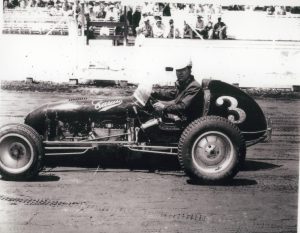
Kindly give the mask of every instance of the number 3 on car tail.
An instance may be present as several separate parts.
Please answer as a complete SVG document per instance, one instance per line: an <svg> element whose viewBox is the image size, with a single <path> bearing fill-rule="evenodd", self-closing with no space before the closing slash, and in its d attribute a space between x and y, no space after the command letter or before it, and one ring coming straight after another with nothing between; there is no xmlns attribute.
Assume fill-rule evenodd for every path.
<svg viewBox="0 0 300 233"><path fill-rule="evenodd" d="M228 96L219 96L221 97L217 98L216 103L217 106L221 106L223 105L225 101L230 103L228 104L230 104L228 108L229 113L233 113L228 116L228 120L232 122L232 123L239 124L245 121L246 117L246 114L244 110L237 107L238 105L238 101L234 97ZM235 116L239 116L237 120Z"/></svg>

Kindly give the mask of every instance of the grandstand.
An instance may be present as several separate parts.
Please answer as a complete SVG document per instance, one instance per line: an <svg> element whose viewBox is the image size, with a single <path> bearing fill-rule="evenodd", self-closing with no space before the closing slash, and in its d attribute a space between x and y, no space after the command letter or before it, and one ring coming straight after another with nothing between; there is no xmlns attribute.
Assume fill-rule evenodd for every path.
<svg viewBox="0 0 300 233"><path fill-rule="evenodd" d="M50 35L87 35L87 44L90 39L109 39L114 41L113 45L125 44L129 44L127 38L134 41L136 34L136 28L140 27L146 18L151 22L151 26L155 28L155 22L159 18L164 26L166 31L170 30L169 23L170 19L175 20L175 26L181 34L176 38L192 38L197 39L202 38L195 29L196 17L200 15L202 16L206 25L210 22L215 25L218 17L222 17L227 27L227 38L241 40L300 40L300 7L295 6L293 1L288 2L291 6L261 5L257 6L253 5L236 5L225 4L221 5L219 1L209 1L219 3L219 4L195 4L195 1L185 0L187 1L176 0L162 3L157 0L152 1L146 5L142 2L125 1L119 2L86 1L81 3L65 0L63 4L58 0L54 3L52 0L48 0L42 4L42 7L30 5L30 1L25 5L21 6L21 0L19 1L19 5L13 7L8 5L7 0L4 0L4 8L2 34L27 34ZM194 32L192 37L185 36L183 30L183 22L187 23ZM276 0L275 2L283 3L283 1ZM179 2L192 2L183 4ZM233 1L238 3L242 1Z"/></svg>
<svg viewBox="0 0 300 233"><path fill-rule="evenodd" d="M70 25L76 23L71 21L71 18L52 15L49 14L49 10L41 8L37 8L33 9L5 9L4 14L3 24L3 28L2 33L5 34L20 34L43 35L69 35Z"/></svg>
<svg viewBox="0 0 300 233"><path fill-rule="evenodd" d="M1 79L24 79L28 77L43 80L66 81L84 76L89 78L118 79L134 81L138 79L155 79L159 81L164 80L171 83L173 76L165 77L163 73L163 65L175 55L184 52L190 53L196 58L194 72L200 78L215 78L230 82L240 83L242 86L262 84L266 86L275 85L284 86L299 85L299 78L300 72L296 61L299 57L300 52L300 16L296 2L287 1L290 5L284 6L283 1L277 0L271 1L281 3L284 7L285 14L270 14L267 10L269 4L250 7L246 6L242 0L237 0L238 6L233 6L229 3L216 8L217 13L211 14L205 11L201 13L206 23L208 18L214 21L220 15L228 27L226 40L216 40L202 39L196 36L190 39L183 36L168 38L145 38L140 49L133 47L136 36L133 28L141 26L131 18L124 21L124 12L131 12L132 17L136 11L144 12L141 2L125 1L105 5L106 8L112 5L116 6L120 11L115 18L100 17L95 12L91 2L97 6L96 1L82 1L80 11L73 8L65 13L56 12L46 7L35 7L4 9L3 20L1 49L11 56L0 56ZM148 13L147 18L154 23L159 15L163 24L167 25L171 19L178 20L175 24L180 25L183 19L192 26L200 12L170 11L171 15L165 14L159 9L152 9ZM102 69L102 65L93 70L89 70L90 65L102 63L110 69ZM186 0L185 7L189 8L195 1ZM154 5L160 6L158 1L154 0ZM220 2L215 0L215 5L219 6ZM145 75L145 67L150 71ZM253 77L261 79L254 82ZM204 1L197 1L207 6ZM172 4L176 1L168 0ZM116 45L130 45L128 46L114 46Z"/></svg>

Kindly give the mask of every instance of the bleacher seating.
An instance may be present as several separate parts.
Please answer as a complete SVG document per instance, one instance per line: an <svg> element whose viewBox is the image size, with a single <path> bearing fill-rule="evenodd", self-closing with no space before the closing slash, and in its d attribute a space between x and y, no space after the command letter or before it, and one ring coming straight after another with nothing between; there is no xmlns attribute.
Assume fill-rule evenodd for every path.
<svg viewBox="0 0 300 233"><path fill-rule="evenodd" d="M39 8L35 9L5 9L4 12L3 19L4 19L2 31L3 34L36 34L43 35L47 34L52 35L69 35L68 20L65 16L51 16L49 9Z"/></svg>

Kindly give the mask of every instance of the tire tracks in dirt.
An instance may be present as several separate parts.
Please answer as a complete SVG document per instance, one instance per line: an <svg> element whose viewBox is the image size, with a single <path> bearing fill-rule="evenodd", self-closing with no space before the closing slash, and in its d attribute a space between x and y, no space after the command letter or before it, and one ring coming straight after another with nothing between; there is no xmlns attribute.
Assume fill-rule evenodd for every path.
<svg viewBox="0 0 300 233"><path fill-rule="evenodd" d="M78 211L82 211L88 209L93 209L98 212L101 212L108 215L126 215L132 213L132 209L123 207L100 207L96 205L85 202L68 201L64 201L52 200L47 198L43 199L25 198L8 196L2 194L0 197L0 201L6 201L15 206L17 203L29 206L46 206L54 208L67 207L72 207L79 208ZM207 220L207 216L202 213L196 212L198 213L190 212L182 212L180 209L174 210L171 212L164 211L152 209L139 208L137 209L133 209L137 212L141 212L147 216L152 216L152 218L160 218L158 219L164 218L170 220L185 221L200 222L204 222Z"/></svg>

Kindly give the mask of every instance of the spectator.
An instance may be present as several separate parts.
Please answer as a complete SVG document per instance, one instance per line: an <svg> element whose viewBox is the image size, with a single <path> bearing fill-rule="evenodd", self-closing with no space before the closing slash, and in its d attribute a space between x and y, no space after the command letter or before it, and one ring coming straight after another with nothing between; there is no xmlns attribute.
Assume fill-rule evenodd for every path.
<svg viewBox="0 0 300 233"><path fill-rule="evenodd" d="M171 16L171 11L169 3L168 3L164 6L163 11L163 16Z"/></svg>
<svg viewBox="0 0 300 233"><path fill-rule="evenodd" d="M64 0L63 5L62 3L62 7L63 11L66 11L67 12L72 9L71 4L67 1L69 0Z"/></svg>
<svg viewBox="0 0 300 233"><path fill-rule="evenodd" d="M135 11L132 16L132 24L133 34L136 35L136 29L139 25L139 23L141 19L141 15L140 8L138 7L136 7Z"/></svg>
<svg viewBox="0 0 300 233"><path fill-rule="evenodd" d="M54 1L53 0L49 0L47 4L48 8L54 7Z"/></svg>
<svg viewBox="0 0 300 233"><path fill-rule="evenodd" d="M128 25L132 25L133 10L134 9L130 6L128 6L127 14L127 18L126 16L128 23Z"/></svg>
<svg viewBox="0 0 300 233"><path fill-rule="evenodd" d="M141 11L142 15L146 14L144 15L149 16L153 14L153 5L149 4L148 2L144 2L144 5L142 7L142 13Z"/></svg>
<svg viewBox="0 0 300 233"><path fill-rule="evenodd" d="M213 39L213 24L210 20L207 25L205 27L205 34L204 39Z"/></svg>
<svg viewBox="0 0 300 233"><path fill-rule="evenodd" d="M7 9L8 1L9 0L4 0L3 3L3 10L6 9Z"/></svg>
<svg viewBox="0 0 300 233"><path fill-rule="evenodd" d="M158 10L161 14L162 15L165 5L162 3L158 3Z"/></svg>
<svg viewBox="0 0 300 233"><path fill-rule="evenodd" d="M36 0L30 0L28 6L26 7L36 7Z"/></svg>
<svg viewBox="0 0 300 233"><path fill-rule="evenodd" d="M156 16L162 16L162 11L160 11L161 7L160 7L159 3L155 3L153 7L153 15Z"/></svg>
<svg viewBox="0 0 300 233"><path fill-rule="evenodd" d="M186 6L184 5L186 4L178 3L177 5L177 9L182 10L184 10Z"/></svg>
<svg viewBox="0 0 300 233"><path fill-rule="evenodd" d="M148 19L144 19L144 25L141 27L140 28L141 33L146 37L151 37L155 36L153 34L153 29L151 25L150 24L150 20Z"/></svg>
<svg viewBox="0 0 300 233"><path fill-rule="evenodd" d="M61 10L60 4L56 3L55 6L56 7L51 8L49 15L50 14L52 16L63 16L63 12Z"/></svg>
<svg viewBox="0 0 300 233"><path fill-rule="evenodd" d="M143 13L141 16L141 19L139 23L138 27L143 27L144 26L144 22L147 18L148 20L148 18L147 14Z"/></svg>
<svg viewBox="0 0 300 233"><path fill-rule="evenodd" d="M188 7L189 5L188 10L189 15L190 14L194 14L195 12L195 5L193 4L189 4Z"/></svg>
<svg viewBox="0 0 300 233"><path fill-rule="evenodd" d="M36 7L45 7L46 6L45 2L44 2L41 0L37 0Z"/></svg>
<svg viewBox="0 0 300 233"><path fill-rule="evenodd" d="M106 12L105 20L110 21L118 21L118 13L116 9L115 10L114 5L110 4L112 5L109 5L107 13Z"/></svg>
<svg viewBox="0 0 300 233"><path fill-rule="evenodd" d="M188 22L187 24L185 20L184 22L184 26L183 33L184 38L188 38L192 39L193 37L193 32L191 28L188 24Z"/></svg>
<svg viewBox="0 0 300 233"><path fill-rule="evenodd" d="M93 9L93 3L89 3L88 6L87 11L90 16L90 17L94 16Z"/></svg>
<svg viewBox="0 0 300 233"><path fill-rule="evenodd" d="M195 12L198 14L203 14L204 13L204 9L202 5L200 4L199 3L196 7Z"/></svg>
<svg viewBox="0 0 300 233"><path fill-rule="evenodd" d="M22 9L26 8L27 4L27 1L25 0L20 0L19 2L20 8L24 8Z"/></svg>
<svg viewBox="0 0 300 233"><path fill-rule="evenodd" d="M225 39L227 38L226 31L226 24L223 22L222 21L221 17L218 17L218 22L214 25L213 34L213 38L216 39Z"/></svg>
<svg viewBox="0 0 300 233"><path fill-rule="evenodd" d="M274 11L275 15L286 15L286 12L284 8L280 6L275 6L275 13Z"/></svg>
<svg viewBox="0 0 300 233"><path fill-rule="evenodd" d="M78 21L78 17L82 12L82 8L79 2L79 0L76 0L73 6L72 5L72 9L75 15L76 20ZM49 6L50 1L52 1L54 5L54 2L51 0L50 0L48 4Z"/></svg>
<svg viewBox="0 0 300 233"><path fill-rule="evenodd" d="M174 34L175 32L174 21L175 20L171 19L169 21L169 31L167 37L168 38L174 38L175 35Z"/></svg>
<svg viewBox="0 0 300 233"><path fill-rule="evenodd" d="M97 1L95 1L95 3L93 7L93 15L96 19L98 14L99 14L100 10L100 3Z"/></svg>
<svg viewBox="0 0 300 233"><path fill-rule="evenodd" d="M273 15L275 10L273 6L271 6L267 8L266 11L268 15Z"/></svg>
<svg viewBox="0 0 300 233"><path fill-rule="evenodd" d="M96 8L97 12L95 12L95 14L96 18L105 19L106 17L106 13L104 4L101 2L99 3L99 7Z"/></svg>
<svg viewBox="0 0 300 233"><path fill-rule="evenodd" d="M202 36L204 37L202 38L207 37L204 23L203 18L201 15L198 15L196 23L195 30Z"/></svg>
<svg viewBox="0 0 300 233"><path fill-rule="evenodd" d="M161 20L157 20L153 28L153 34L154 38L163 38L165 34L165 27L162 22Z"/></svg>
<svg viewBox="0 0 300 233"><path fill-rule="evenodd" d="M6 3L6 8L9 9L13 9L17 6L15 4L14 6L13 0L8 0L7 5Z"/></svg>

